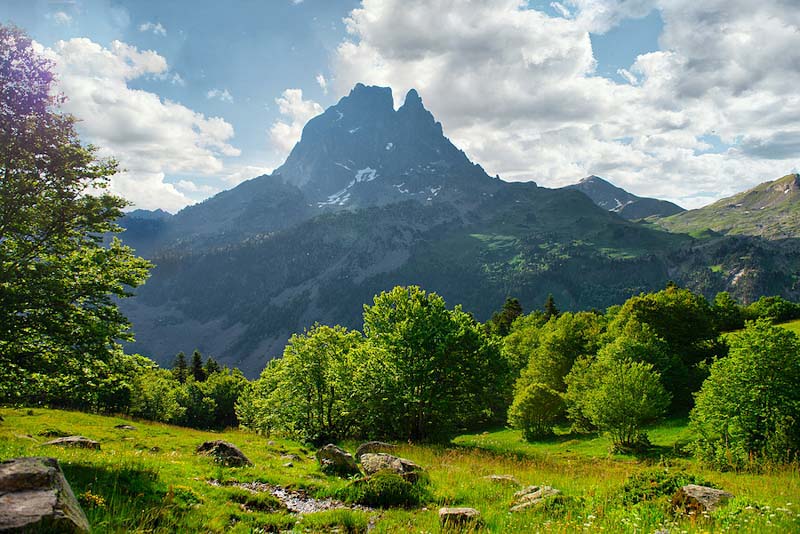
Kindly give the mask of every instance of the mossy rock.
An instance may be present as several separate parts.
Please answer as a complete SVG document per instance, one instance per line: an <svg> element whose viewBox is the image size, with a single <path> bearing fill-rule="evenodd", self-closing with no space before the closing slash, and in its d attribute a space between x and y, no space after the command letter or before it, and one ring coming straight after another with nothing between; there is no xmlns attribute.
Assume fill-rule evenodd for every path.
<svg viewBox="0 0 800 534"><path fill-rule="evenodd" d="M366 506L387 508L392 507L408 507L417 505L427 497L427 493L420 485L414 484L406 480L401 476L391 471L379 471L373 475L352 481L338 492L337 496L347 502Z"/></svg>

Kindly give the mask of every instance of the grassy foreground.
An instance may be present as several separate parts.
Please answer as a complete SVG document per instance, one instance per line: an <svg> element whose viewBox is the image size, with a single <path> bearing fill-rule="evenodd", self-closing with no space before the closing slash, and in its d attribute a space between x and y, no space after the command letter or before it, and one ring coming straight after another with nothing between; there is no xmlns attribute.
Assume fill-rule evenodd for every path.
<svg viewBox="0 0 800 534"><path fill-rule="evenodd" d="M543 444L524 444L518 432L506 429L458 437L451 446L403 445L398 453L429 469L431 501L414 509L334 510L299 515L280 510L274 500L232 487L209 485L209 480L267 483L301 490L320 498L332 495L348 482L321 474L313 458L313 450L297 443L234 430L215 433L124 419L45 409L0 409L0 459L33 455L58 457L96 532L365 532L438 532L438 506L471 506L481 511L486 532L571 532L575 531L650 532L665 528L672 532L800 532L800 474L796 466L757 475L706 471L685 455L682 447L688 436L684 421L669 421L651 431L655 452L646 458L607 455L608 441L599 436L578 437L563 435ZM687 471L736 495L724 508L695 520L670 514L666 496L631 504L622 488L631 475L664 468L672 472ZM562 490L567 499L548 510L512 514L507 511L516 487L485 480L484 475L511 474L522 484L547 484ZM194 453L195 446L211 438L235 442L256 465L248 468L224 468ZM48 434L80 434L101 442L102 451L42 447ZM133 424L137 430L115 430L117 424ZM285 467L289 453L297 456L292 467Z"/></svg>

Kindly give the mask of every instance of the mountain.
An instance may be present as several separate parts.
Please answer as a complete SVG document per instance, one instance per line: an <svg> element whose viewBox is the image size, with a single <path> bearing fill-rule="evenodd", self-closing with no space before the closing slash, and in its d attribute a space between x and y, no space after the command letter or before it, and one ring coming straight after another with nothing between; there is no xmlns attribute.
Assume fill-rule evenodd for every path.
<svg viewBox="0 0 800 534"><path fill-rule="evenodd" d="M791 274L800 266L800 247L776 246L759 238L715 236L699 239L625 219L596 205L586 194L570 188L548 189L530 183L508 183L490 176L450 142L414 90L409 92L401 108L394 110L390 89L360 86L305 126L302 136L285 163L271 174L255 178L147 227L147 217L127 216L123 238L156 264L149 281L120 305L133 324L138 341L129 348L169 365L177 352L198 349L255 377L270 358L280 355L289 336L317 322L360 328L363 307L375 294L399 284L415 284L442 295L451 305L461 304L479 320L487 320L509 295L518 298L528 310L539 306L551 292L562 310L604 308L641 292L662 288L669 279L710 295L726 289L746 302L763 294L797 294Z"/></svg>
<svg viewBox="0 0 800 534"><path fill-rule="evenodd" d="M689 211L657 221L658 224L674 232L697 233L706 230L732 235L745 235L758 236L773 240L796 238L800 238L800 174L790 174L779 179L763 183L749 190L721 200L703 208Z"/></svg>
<svg viewBox="0 0 800 534"><path fill-rule="evenodd" d="M637 196L621 188L615 186L602 178L593 175L583 179L579 182L565 187L579 190L591 198L601 208L617 213L625 219L633 220L642 219L653 216L665 217L686 211L676 204L662 200Z"/></svg>

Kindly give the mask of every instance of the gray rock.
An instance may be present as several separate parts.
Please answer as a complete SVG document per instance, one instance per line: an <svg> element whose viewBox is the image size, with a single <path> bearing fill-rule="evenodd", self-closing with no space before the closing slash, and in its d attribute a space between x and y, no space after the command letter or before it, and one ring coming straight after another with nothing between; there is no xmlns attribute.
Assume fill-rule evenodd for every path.
<svg viewBox="0 0 800 534"><path fill-rule="evenodd" d="M356 449L355 457L360 461L362 455L369 453L377 453L382 452L384 453L391 452L398 447L395 445L378 441L371 441L362 444Z"/></svg>
<svg viewBox="0 0 800 534"><path fill-rule="evenodd" d="M481 478L499 484L515 486L519 486L521 484L511 475L489 475Z"/></svg>
<svg viewBox="0 0 800 534"><path fill-rule="evenodd" d="M682 487L676 492L672 499L672 504L674 508L683 510L688 513L701 513L707 511L711 511L724 504L728 499L734 497L730 493L714 488L691 484Z"/></svg>
<svg viewBox="0 0 800 534"><path fill-rule="evenodd" d="M78 503L56 459L39 457L18 458L0 462L0 532L44 532L89 533L90 527L87 518Z"/></svg>
<svg viewBox="0 0 800 534"><path fill-rule="evenodd" d="M425 472L423 468L407 459L397 457L383 453L367 453L360 456L361 464L366 474L371 475L378 472L387 470L395 473L401 476L406 480L412 483L417 482L422 474Z"/></svg>
<svg viewBox="0 0 800 534"><path fill-rule="evenodd" d="M281 459L291 461L289 462L300 461L301 457L295 454L290 453L288 454L282 454L280 457Z"/></svg>
<svg viewBox="0 0 800 534"><path fill-rule="evenodd" d="M206 441L196 448L196 452L199 454L213 457L215 461L229 467L235 467L252 466L252 463L236 445L222 440Z"/></svg>
<svg viewBox="0 0 800 534"><path fill-rule="evenodd" d="M547 486L537 486L533 485L525 488L515 493L510 510L512 512L519 512L536 506L542 503L548 497L561 494L560 490Z"/></svg>
<svg viewBox="0 0 800 534"><path fill-rule="evenodd" d="M333 444L328 444L317 451L316 457L324 473L347 476L360 474L360 471L352 455Z"/></svg>
<svg viewBox="0 0 800 534"><path fill-rule="evenodd" d="M96 450L100 450L100 443L83 436L69 436L65 437L59 438L44 443L43 445L72 447L92 449Z"/></svg>
<svg viewBox="0 0 800 534"><path fill-rule="evenodd" d="M473 508L462 507L456 508L449 508L445 507L439 509L439 520L440 524L443 529L462 528L470 528L475 526L480 523L480 512Z"/></svg>
<svg viewBox="0 0 800 534"><path fill-rule="evenodd" d="M113 427L116 429L122 430L133 431L138 430L134 426L126 424L120 424Z"/></svg>

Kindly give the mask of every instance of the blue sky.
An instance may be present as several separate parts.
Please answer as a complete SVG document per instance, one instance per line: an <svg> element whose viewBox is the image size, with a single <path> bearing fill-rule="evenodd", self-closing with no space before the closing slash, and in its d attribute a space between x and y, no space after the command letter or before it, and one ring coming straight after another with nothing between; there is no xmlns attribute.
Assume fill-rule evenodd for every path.
<svg viewBox="0 0 800 534"><path fill-rule="evenodd" d="M571 0L561 1L474 0L470 5L450 0L289 0L212 2L208 1L4 0L0 5L0 22L17 24L29 33L58 63L72 112L81 117L84 137L119 157L127 172L114 186L141 207L176 209L280 165L309 117L337 101L357 81L392 86L397 96L415 86L451 138L489 172L510 180L534 180L545 186L561 186L596 173L633 192L667 198L692 207L796 169L800 137L800 119L787 120L800 108L796 90L779 79L793 76L800 47L796 17L786 0L753 2L709 0L702 9L689 0ZM771 63L743 43L759 43L771 39L767 52L783 60ZM782 119L776 102L784 102Z"/></svg>

